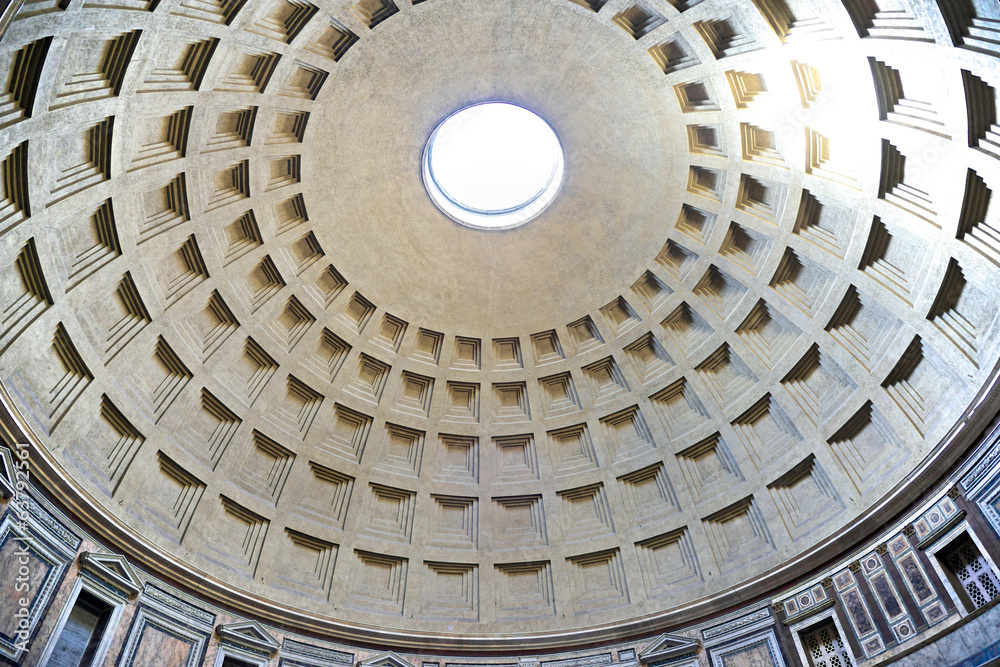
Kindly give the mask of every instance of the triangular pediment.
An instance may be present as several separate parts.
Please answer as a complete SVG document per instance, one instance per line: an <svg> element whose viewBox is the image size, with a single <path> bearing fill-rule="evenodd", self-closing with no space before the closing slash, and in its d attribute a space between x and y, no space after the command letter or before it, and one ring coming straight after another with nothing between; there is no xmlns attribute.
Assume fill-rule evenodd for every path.
<svg viewBox="0 0 1000 667"><path fill-rule="evenodd" d="M136 572L123 556L114 554L100 554L89 552L82 552L79 558L82 570L95 576L130 598L135 595L142 589L142 584Z"/></svg>
<svg viewBox="0 0 1000 667"><path fill-rule="evenodd" d="M412 663L403 659L393 651L389 651L377 655L361 662L359 667L415 667Z"/></svg>
<svg viewBox="0 0 1000 667"><path fill-rule="evenodd" d="M639 659L641 663L648 664L689 655L695 655L700 648L700 642L697 640L670 634L662 634L639 653Z"/></svg>
<svg viewBox="0 0 1000 667"><path fill-rule="evenodd" d="M240 647L269 654L273 654L279 647L278 641L273 637L256 621L248 621L239 623L223 624L217 626L216 630L220 638L225 642Z"/></svg>
<svg viewBox="0 0 1000 667"><path fill-rule="evenodd" d="M5 447L0 447L0 497L14 497L16 490L16 469L13 455L9 449Z"/></svg>

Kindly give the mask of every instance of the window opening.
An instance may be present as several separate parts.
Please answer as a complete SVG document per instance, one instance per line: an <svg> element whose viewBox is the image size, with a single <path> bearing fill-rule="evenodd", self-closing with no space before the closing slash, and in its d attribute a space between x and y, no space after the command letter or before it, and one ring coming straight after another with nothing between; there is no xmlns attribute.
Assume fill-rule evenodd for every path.
<svg viewBox="0 0 1000 667"><path fill-rule="evenodd" d="M966 594L974 609L978 609L1000 595L1000 582L987 561L971 538L967 534L951 545L947 549L940 557Z"/></svg>
<svg viewBox="0 0 1000 667"><path fill-rule="evenodd" d="M113 611L114 607L85 590L81 590L62 630L48 662L49 667L91 667L96 652L100 644Z"/></svg>
<svg viewBox="0 0 1000 667"><path fill-rule="evenodd" d="M226 656L223 661L221 667L257 667L249 662L230 656Z"/></svg>
<svg viewBox="0 0 1000 667"><path fill-rule="evenodd" d="M501 102L488 102L464 108L450 115L436 127L428 140L422 159L422 177L430 198L441 211L461 224L480 229L508 229L522 225L540 215L554 199L562 183L565 167L562 146L552 127L538 115L520 106Z"/></svg>
<svg viewBox="0 0 1000 667"><path fill-rule="evenodd" d="M841 639L834 623L830 622L803 634L802 638L809 656L812 667L853 667L853 662L849 650Z"/></svg>

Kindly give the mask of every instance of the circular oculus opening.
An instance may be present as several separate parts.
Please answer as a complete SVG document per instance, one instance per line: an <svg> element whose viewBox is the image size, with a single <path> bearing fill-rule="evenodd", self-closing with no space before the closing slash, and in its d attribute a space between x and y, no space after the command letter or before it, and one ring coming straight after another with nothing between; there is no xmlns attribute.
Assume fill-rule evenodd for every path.
<svg viewBox="0 0 1000 667"><path fill-rule="evenodd" d="M559 139L549 124L531 111L511 103L489 102L466 107L450 115L435 128L428 141L422 158L422 173L425 187L436 206L455 221L471 227L483 229L507 229L524 224L541 214L556 196L564 175L564 155Z"/></svg>

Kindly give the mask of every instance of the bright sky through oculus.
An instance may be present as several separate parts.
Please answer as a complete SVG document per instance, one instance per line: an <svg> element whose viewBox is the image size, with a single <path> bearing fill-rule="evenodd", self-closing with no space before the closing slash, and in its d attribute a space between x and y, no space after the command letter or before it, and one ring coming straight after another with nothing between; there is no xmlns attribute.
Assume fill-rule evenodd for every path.
<svg viewBox="0 0 1000 667"><path fill-rule="evenodd" d="M486 103L465 108L446 118L433 133L424 154L424 180L432 199L446 214L464 224L486 228L508 228L522 224L541 213L554 197L561 183L564 167L562 147L552 128L540 117L524 108L506 103Z"/></svg>

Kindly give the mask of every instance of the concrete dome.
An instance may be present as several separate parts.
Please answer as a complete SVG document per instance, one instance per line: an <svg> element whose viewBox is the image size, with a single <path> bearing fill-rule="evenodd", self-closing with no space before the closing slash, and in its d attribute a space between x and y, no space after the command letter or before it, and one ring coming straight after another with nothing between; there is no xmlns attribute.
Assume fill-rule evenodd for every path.
<svg viewBox="0 0 1000 667"><path fill-rule="evenodd" d="M150 572L283 627L403 645L487 648L601 641L700 618L786 584L854 545L915 499L963 454L982 419L1000 354L996 333L1000 274L1000 223L990 195L1000 181L1000 145L995 130L996 43L964 32L969 22L999 18L978 3L773 0L253 0L27 0L0 42L0 153L4 186L0 212L0 383L9 417L39 448L38 476L90 531ZM481 231L455 224L432 204L421 182L421 153L436 124L459 108L489 99L516 103L541 115L558 133L567 157L563 188L544 214L517 230Z"/></svg>

